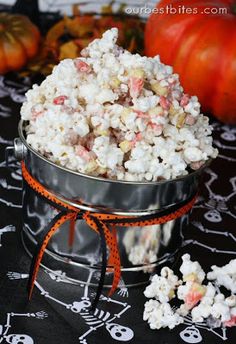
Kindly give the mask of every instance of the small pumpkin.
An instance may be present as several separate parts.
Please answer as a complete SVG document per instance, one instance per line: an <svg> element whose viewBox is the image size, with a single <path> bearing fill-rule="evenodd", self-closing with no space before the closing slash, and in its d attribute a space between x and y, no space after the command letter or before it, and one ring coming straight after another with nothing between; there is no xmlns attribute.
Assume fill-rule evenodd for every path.
<svg viewBox="0 0 236 344"><path fill-rule="evenodd" d="M10 71L18 70L26 64L26 62L36 54L38 50L40 39L40 34L38 29L26 16L15 14L4 13L0 13L0 75Z"/></svg>
<svg viewBox="0 0 236 344"><path fill-rule="evenodd" d="M175 72L179 73L181 82L186 92L197 95L205 112L211 113L224 122L231 123L236 123L236 49L235 45L236 37L236 17L235 0L162 0L156 7L157 11L150 16L146 25L145 40L145 53L149 56L154 56L159 54L162 62L173 66ZM183 7L188 8L188 13L179 13ZM172 7L172 14L167 13L166 6ZM207 7L209 12L211 8L212 14L205 14L204 11ZM219 8L224 10L227 13L215 13L220 12Z"/></svg>

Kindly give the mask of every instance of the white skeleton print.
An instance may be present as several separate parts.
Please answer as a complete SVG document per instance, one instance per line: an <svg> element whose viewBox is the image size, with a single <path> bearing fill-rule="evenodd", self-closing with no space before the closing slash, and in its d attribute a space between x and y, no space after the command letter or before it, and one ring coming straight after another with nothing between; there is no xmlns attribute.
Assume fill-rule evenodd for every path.
<svg viewBox="0 0 236 344"><path fill-rule="evenodd" d="M192 318L190 314L188 314L188 315L184 317L184 324L188 326L184 329L184 330L180 332L180 336L183 341L190 344L194 343L198 343L202 342L203 339L199 329L206 330L213 333L215 335L220 338L224 341L227 340L226 331L227 333L227 328L223 327L220 327L218 323L214 320L211 324L211 320L202 322L200 323L194 323L192 322Z"/></svg>
<svg viewBox="0 0 236 344"><path fill-rule="evenodd" d="M5 206L16 208L22 208L22 204L18 204L12 201L12 199L15 199L15 196L17 192L20 197L22 190L21 183L22 179L20 166L19 164L13 156L9 155L7 158L8 164L9 165L7 165L10 170L11 171L7 170L7 177L5 178L0 178L0 192L2 188L3 189L7 190L7 196L3 197L0 197L0 204L7 205ZM4 161L0 163L0 169L1 169L6 167L6 162L4 159ZM9 144L7 141L5 144ZM15 182L13 185L13 180Z"/></svg>
<svg viewBox="0 0 236 344"><path fill-rule="evenodd" d="M119 283L118 288L117 294L123 297L128 297L129 295L128 288L127 288L123 279L121 275ZM99 281L100 277L100 273L101 272L97 271L93 273L93 277L97 280ZM108 273L109 275L109 272Z"/></svg>
<svg viewBox="0 0 236 344"><path fill-rule="evenodd" d="M0 248L2 245L2 241L1 243L2 236L4 233L15 232L16 230L15 226L12 225L8 225L2 228L0 228Z"/></svg>
<svg viewBox="0 0 236 344"><path fill-rule="evenodd" d="M220 153L217 157L232 162L236 162L236 158L221 153L221 150L227 150L232 153L232 152L236 150L236 148L233 144L234 141L235 143L236 137L236 128L232 126L224 125L222 127L222 124L216 122L212 124L214 131L218 131L221 132L220 137L219 139L215 139L214 142L215 146L220 149Z"/></svg>
<svg viewBox="0 0 236 344"><path fill-rule="evenodd" d="M229 209L229 205L228 205L230 201L236 194L236 177L231 178L229 181L232 186L232 191L229 195L225 196L220 195L213 192L211 187L214 181L217 180L217 175L209 168L205 171L210 175L210 179L205 183L205 185L209 193L208 200L208 201L203 204L199 204L199 202L193 207L196 208L203 208L207 210L205 214L204 213L204 218L208 221L214 223L218 223L222 221L222 214L226 214L236 219L236 214L235 214Z"/></svg>
<svg viewBox="0 0 236 344"><path fill-rule="evenodd" d="M202 337L198 329L194 326L190 326L186 328L180 333L180 335L181 339L187 343L198 343L202 341Z"/></svg>
<svg viewBox="0 0 236 344"><path fill-rule="evenodd" d="M19 83L14 81L10 81L10 79L6 84L4 76L0 76L0 98L6 97L9 96L14 102L18 103L22 103L25 99L25 92L29 89L30 85L30 79L27 77L23 78L25 79L21 81L25 82L23 86L22 83Z"/></svg>
<svg viewBox="0 0 236 344"><path fill-rule="evenodd" d="M12 317L29 317L42 320L48 316L46 312L42 311L40 311L36 313L16 313L10 312L12 313L7 313L7 317L5 325L0 325L0 343L21 344L33 344L35 343L32 337L26 334L8 334L10 329L12 328L11 321Z"/></svg>
<svg viewBox="0 0 236 344"><path fill-rule="evenodd" d="M199 222L195 221L191 222L194 226L195 227L202 232L209 234L218 235L223 236L229 238L235 243L236 243L236 236L232 233L228 231L223 230L212 230L205 227ZM236 252L231 250L232 251L226 250L222 250L215 248L211 248L212 252L223 253L227 254L236 255Z"/></svg>
<svg viewBox="0 0 236 344"><path fill-rule="evenodd" d="M63 306L68 310L72 312L81 316L89 327L89 328L84 334L79 337L79 343L83 344L87 344L87 338L91 332L92 333L101 327L103 327L107 330L111 337L115 340L124 342L129 341L135 336L133 330L128 327L119 324L114 321L122 316L131 306L126 303L101 295L100 301L105 301L109 303L113 303L122 307L121 311L115 314L111 314L110 312L102 310L103 309L96 308L94 312L91 312L90 309L92 303L89 297L89 290L88 286L95 272L91 271L85 284L83 285L84 289L84 293L80 301L75 301L70 304L65 303L62 301L52 296L36 281L35 285L43 296ZM69 283L74 284L67 279L66 275L59 270L54 272L47 272L50 278L57 282ZM26 279L30 275L16 272L8 272L7 274L8 278L12 280L17 279ZM120 290L123 290L122 296L126 296L124 289L125 288L124 281ZM98 279L98 273L96 272L97 277Z"/></svg>

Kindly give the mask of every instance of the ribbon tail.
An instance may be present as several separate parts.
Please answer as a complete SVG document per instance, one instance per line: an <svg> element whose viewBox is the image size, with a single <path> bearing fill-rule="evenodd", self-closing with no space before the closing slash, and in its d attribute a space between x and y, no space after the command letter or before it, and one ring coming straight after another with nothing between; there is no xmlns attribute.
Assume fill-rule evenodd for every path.
<svg viewBox="0 0 236 344"><path fill-rule="evenodd" d="M102 265L100 278L96 293L96 295L92 303L91 310L92 311L94 311L95 310L101 296L104 284L106 271L107 265L107 251L106 240L104 232L103 223L102 223L98 220L95 218L91 218L90 216L90 221L93 221L100 235L101 240L102 260Z"/></svg>
<svg viewBox="0 0 236 344"><path fill-rule="evenodd" d="M108 271L111 272L112 272L112 271L114 267L115 262L114 261L114 255L110 254L109 256L108 263ZM111 231L112 236L116 246L117 246L117 231L115 226L113 224Z"/></svg>
<svg viewBox="0 0 236 344"><path fill-rule="evenodd" d="M71 249L74 243L75 235L75 231L76 217L77 217L75 213L75 216L70 219L69 233L68 244Z"/></svg>
<svg viewBox="0 0 236 344"><path fill-rule="evenodd" d="M45 235L40 242L39 241L34 254L32 258L27 289L28 291L28 296L29 300L31 299L35 281L37 277L38 272L43 256L45 250L52 236L63 223L70 219L74 216L74 213L69 213L65 211L66 212L61 212L54 217L46 227L44 231L45 231Z"/></svg>
<svg viewBox="0 0 236 344"><path fill-rule="evenodd" d="M108 295L111 296L112 296L114 292L115 292L118 287L120 280L121 276L121 272L120 257L118 253L119 263L115 265L114 266L114 273L112 286L110 290Z"/></svg>
<svg viewBox="0 0 236 344"><path fill-rule="evenodd" d="M114 227L113 226L112 231L110 231L106 224L103 224L105 233L106 241L110 250L110 254L109 261L110 265L113 266L114 271L113 278L112 286L110 290L108 295L111 296L116 290L119 284L120 279L121 275L121 264L119 252L118 247L116 228Z"/></svg>

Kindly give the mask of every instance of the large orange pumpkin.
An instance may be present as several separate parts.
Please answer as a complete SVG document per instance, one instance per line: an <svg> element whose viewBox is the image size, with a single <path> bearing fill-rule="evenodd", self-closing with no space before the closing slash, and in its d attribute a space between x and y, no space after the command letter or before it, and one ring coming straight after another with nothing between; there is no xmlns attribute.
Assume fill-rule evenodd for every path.
<svg viewBox="0 0 236 344"><path fill-rule="evenodd" d="M27 62L29 58L33 57L37 52L39 46L40 36L39 30L37 28L28 18L22 15L18 15L5 13L0 13L0 74L3 74L9 71L21 69L20 68Z"/></svg>
<svg viewBox="0 0 236 344"><path fill-rule="evenodd" d="M202 105L204 111L214 114L218 118L225 122L232 123L236 123L236 29L235 0L162 0L156 7L156 12L149 17L146 27L145 38L145 51L148 56L160 55L162 62L173 66L175 71L180 75L181 82L186 92L197 95ZM191 14L186 14L186 8L193 9L188 11L195 12ZM205 11L210 12L219 13L217 14L206 14ZM185 6L185 13L181 10L181 6ZM177 10L176 14L170 14L170 8L173 13ZM228 11L223 14L218 12ZM170 6L168 11L166 6Z"/></svg>

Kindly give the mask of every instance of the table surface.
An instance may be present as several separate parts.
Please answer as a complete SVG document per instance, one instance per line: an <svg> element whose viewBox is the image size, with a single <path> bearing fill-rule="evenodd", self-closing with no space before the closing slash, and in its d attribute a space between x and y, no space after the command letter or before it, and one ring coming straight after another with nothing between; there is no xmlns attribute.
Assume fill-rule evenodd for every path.
<svg viewBox="0 0 236 344"><path fill-rule="evenodd" d="M85 292L90 296L93 290L85 290L84 286L75 286L65 281L56 279L41 269L31 302L27 301L26 285L30 261L21 244L20 233L22 225L21 214L21 174L19 164L10 159L10 168L6 168L4 160L4 152L6 147L12 145L14 139L17 135L17 125L19 118L19 110L27 89L31 87L33 80L28 77L20 78L14 75L0 76L0 151L1 155L0 166L0 303L0 343L23 343L28 344L39 343L65 343L69 344L80 343L79 337L84 334L84 344L115 343L120 342L103 322L101 326L95 330L86 315L75 313L70 306L74 302L80 302ZM236 128L213 121L215 146L219 148L220 154L205 173L200 190L200 194L192 212L190 224L184 233L184 245L175 256L174 269L179 266L181 255L185 252L190 252L193 260L198 260L207 272L212 264L221 265L225 264L231 259L236 258L235 209L236 186L235 169L236 156L235 151ZM126 335L124 339L127 343L136 344L157 342L161 344L173 343L184 343L180 336L182 332L193 328L190 318L173 330L164 329L156 331L150 330L148 324L142 320L144 301L143 288L128 288L122 287L109 301L105 300L101 301L98 306L97 317L115 316L113 323L124 326ZM202 326L193 326L197 335L197 342L218 344L228 339L227 343L235 343L236 329L210 329L204 322ZM193 343L190 338L187 343Z"/></svg>

